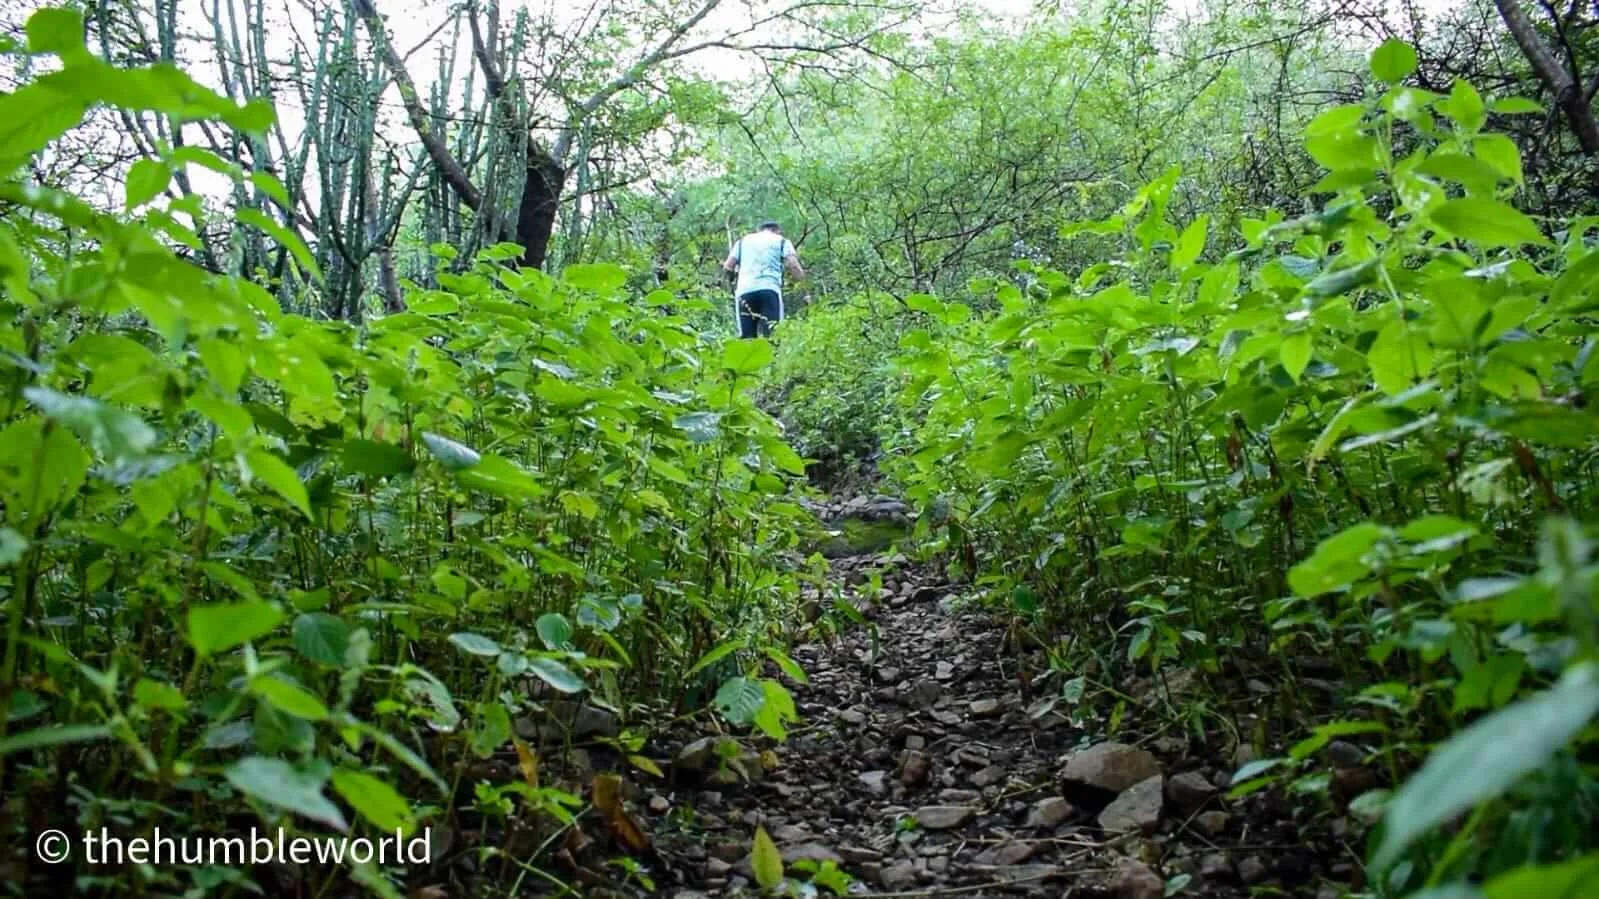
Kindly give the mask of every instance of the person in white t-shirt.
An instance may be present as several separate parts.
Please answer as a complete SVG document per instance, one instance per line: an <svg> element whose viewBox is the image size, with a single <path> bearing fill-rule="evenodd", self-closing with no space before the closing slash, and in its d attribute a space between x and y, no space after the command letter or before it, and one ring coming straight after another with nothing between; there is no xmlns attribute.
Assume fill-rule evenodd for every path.
<svg viewBox="0 0 1599 899"><path fill-rule="evenodd" d="M735 243L723 265L724 271L737 273L735 291L735 316L740 338L770 337L773 324L783 319L782 290L785 270L797 280L805 278L794 245L784 238L776 221L766 221L756 231L742 237Z"/></svg>

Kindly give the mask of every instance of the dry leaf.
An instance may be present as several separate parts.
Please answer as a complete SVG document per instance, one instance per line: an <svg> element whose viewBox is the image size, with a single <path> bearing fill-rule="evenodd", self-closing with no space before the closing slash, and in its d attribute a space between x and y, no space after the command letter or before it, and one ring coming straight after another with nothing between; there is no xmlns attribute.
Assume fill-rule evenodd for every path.
<svg viewBox="0 0 1599 899"><path fill-rule="evenodd" d="M513 736L513 742L518 756L520 768L528 785L535 789L539 789L539 771L538 758L520 738Z"/></svg>
<svg viewBox="0 0 1599 899"><path fill-rule="evenodd" d="M621 798L621 777L613 774L600 774L595 776L593 783L593 805L605 818L620 843L630 851L639 852L647 850L650 844L649 838L627 812L623 806Z"/></svg>
<svg viewBox="0 0 1599 899"><path fill-rule="evenodd" d="M637 768L656 777L664 777L663 772L655 762L647 757L640 755L631 755L627 757L631 764Z"/></svg>

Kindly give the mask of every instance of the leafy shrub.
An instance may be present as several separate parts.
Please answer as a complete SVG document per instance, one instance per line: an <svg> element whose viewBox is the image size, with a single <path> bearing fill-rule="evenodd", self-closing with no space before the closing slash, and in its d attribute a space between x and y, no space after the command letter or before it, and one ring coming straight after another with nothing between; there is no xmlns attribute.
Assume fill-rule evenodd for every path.
<svg viewBox="0 0 1599 899"><path fill-rule="evenodd" d="M1095 644L1114 632L1130 666L1224 665L1300 654L1330 657L1353 683L1338 720L1323 725L1286 755L1240 770L1235 794L1282 782L1306 797L1328 792L1314 755L1335 736L1374 742L1391 771L1419 770L1395 791L1367 794L1357 808L1384 817L1372 840L1371 886L1379 896L1483 877L1485 896L1570 894L1559 885L1597 882L1595 779L1572 762L1592 742L1599 703L1599 607L1593 537L1599 360L1592 316L1599 307L1599 218L1555 223L1554 238L1505 200L1522 179L1514 144L1482 129L1487 112L1536 112L1537 106L1515 98L1488 103L1462 81L1446 96L1399 85L1415 57L1389 43L1373 59L1382 86L1361 103L1326 109L1308 127L1304 146L1327 172L1312 193L1329 198L1318 212L1244 220L1245 247L1207 261L1207 219L1174 226L1165 208L1180 175L1175 169L1144 187L1118 215L1068 227L1063 234L1122 235L1127 252L1074 274L1026 265L1027 284L1000 286L993 314L927 297L913 303L925 324L903 338L904 411L922 424L891 465L919 502L942 511L931 534L978 565L984 586ZM1531 837L1532 821L1550 822L1547 840Z"/></svg>
<svg viewBox="0 0 1599 899"><path fill-rule="evenodd" d="M786 439L812 464L809 474L817 483L832 483L863 475L879 451L879 432L894 416L894 350L904 319L902 306L885 295L866 295L839 302L825 301L807 307L781 326L776 361L759 396L763 404L784 423Z"/></svg>
<svg viewBox="0 0 1599 899"><path fill-rule="evenodd" d="M256 132L272 120L269 107L236 106L165 65L118 71L86 53L78 14L45 9L28 21L29 51L58 56L62 68L0 98L7 121L32 123L6 133L0 199L0 338L4 407L0 422L0 581L5 627L0 759L10 826L219 833L250 812L269 824L389 833L519 804L554 827L582 801L531 776L503 796L456 803L467 767L513 741L524 760L534 756L511 726L521 716L545 726L572 696L626 718L641 701L681 689L715 661L732 665L716 696L722 715L780 739L795 710L785 689L756 671L767 657L802 677L775 642L803 572L792 561L801 509L783 499L802 463L746 393L773 351L765 341L712 344L677 317L645 310L624 290L625 272L614 265L571 265L560 278L503 266L518 249L494 246L434 290L408 288L405 310L359 327L284 314L257 283L204 271L172 250L199 240L182 219L188 203L158 199L176 167L196 164L272 187L272 179L185 147L136 165L127 180L128 217L103 214L73 195L24 183L21 172L93 104L132 106ZM250 872L228 867L88 872L101 887L157 879L181 888L250 881ZM307 249L266 210L243 209L239 227L266 229L315 276ZM350 874L371 890L400 894L376 867L352 863ZM618 745L646 772L642 732L624 733Z"/></svg>

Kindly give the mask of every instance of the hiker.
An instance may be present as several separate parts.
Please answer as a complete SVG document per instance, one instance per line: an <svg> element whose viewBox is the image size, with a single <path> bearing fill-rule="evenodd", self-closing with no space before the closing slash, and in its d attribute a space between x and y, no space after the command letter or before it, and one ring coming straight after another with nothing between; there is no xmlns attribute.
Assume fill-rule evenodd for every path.
<svg viewBox="0 0 1599 899"><path fill-rule="evenodd" d="M735 316L741 339L752 339L757 336L770 337L774 323L783 320L782 288L785 268L796 280L805 278L793 244L783 237L778 222L766 221L761 224L759 230L746 235L735 243L723 265L725 272L737 274L735 291Z"/></svg>

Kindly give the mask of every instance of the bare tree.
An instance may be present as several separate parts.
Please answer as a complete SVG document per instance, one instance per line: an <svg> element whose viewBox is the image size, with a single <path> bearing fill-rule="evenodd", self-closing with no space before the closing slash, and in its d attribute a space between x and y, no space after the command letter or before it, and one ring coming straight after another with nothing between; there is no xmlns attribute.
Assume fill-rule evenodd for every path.
<svg viewBox="0 0 1599 899"><path fill-rule="evenodd" d="M1592 102L1599 85L1599 72L1588 86L1583 85L1578 56L1570 36L1597 24L1592 10L1586 10L1580 0L1574 0L1563 13L1548 1L1542 4L1564 51L1565 65L1558 61L1539 35L1519 0L1495 0L1495 4L1510 34L1542 83L1550 91L1576 136L1585 156L1599 155L1599 124L1595 118Z"/></svg>
<svg viewBox="0 0 1599 899"><path fill-rule="evenodd" d="M488 4L486 28L475 6L463 9L472 36L474 57L484 77L491 112L498 109L502 127L512 127L509 110L521 109L522 119L514 123L519 140L501 144L501 153L515 152L523 165L521 190L507 222L489 198L485 180L474 177L471 163L448 145L393 45L372 0L349 0L394 76L408 118L433 165L461 203L479 216L480 230L492 240L512 239L523 247L522 266L544 267L559 208L577 155L595 143L580 139L605 109L623 94L641 87L671 63L713 48L774 59L840 55L855 51L871 55L870 39L890 25L903 24L921 8L915 4L800 0L754 17L748 24L709 35L701 34L706 21L722 4L722 0L669 4L667 17L649 24L645 10L661 8L655 3L635 10L614 2L602 7L598 1L581 17L575 36L547 28L537 45L547 56L536 80L520 77L518 61L497 42L497 5ZM563 70L602 33L601 26L646 20L641 30L652 36L619 73L587 88L573 85ZM545 116L555 121L548 146L534 134ZM829 21L828 13L873 13L839 18L843 25ZM485 166L504 169L504 160L488 159ZM513 103L512 90L525 92Z"/></svg>

